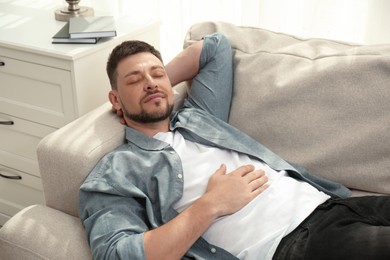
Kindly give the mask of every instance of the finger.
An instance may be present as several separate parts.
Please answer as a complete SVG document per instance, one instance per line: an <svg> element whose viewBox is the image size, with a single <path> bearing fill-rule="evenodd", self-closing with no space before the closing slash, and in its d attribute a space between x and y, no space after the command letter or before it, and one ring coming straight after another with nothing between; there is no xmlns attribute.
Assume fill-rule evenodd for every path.
<svg viewBox="0 0 390 260"><path fill-rule="evenodd" d="M216 170L218 171L215 172L215 174L220 175L225 175L226 173L226 169L227 169L225 164L221 164L220 168Z"/></svg>
<svg viewBox="0 0 390 260"><path fill-rule="evenodd" d="M263 189L263 186L268 187L266 186L270 186L266 183L268 182L268 177L265 175L260 176L262 177L253 180L249 183L251 190L254 191L258 189Z"/></svg>
<svg viewBox="0 0 390 260"><path fill-rule="evenodd" d="M257 196L266 190L270 185L269 184L265 184L259 187L260 188L255 189L252 191L252 195L255 197Z"/></svg>
<svg viewBox="0 0 390 260"><path fill-rule="evenodd" d="M236 175L237 175L242 177L246 175L251 172L253 172L255 168L254 167L253 165L245 165L241 166L234 171L230 173Z"/></svg>
<svg viewBox="0 0 390 260"><path fill-rule="evenodd" d="M246 179L247 177L248 183L249 183L254 180L258 179L264 176L265 176L265 171L261 169L257 170L256 170L249 173L244 176Z"/></svg>

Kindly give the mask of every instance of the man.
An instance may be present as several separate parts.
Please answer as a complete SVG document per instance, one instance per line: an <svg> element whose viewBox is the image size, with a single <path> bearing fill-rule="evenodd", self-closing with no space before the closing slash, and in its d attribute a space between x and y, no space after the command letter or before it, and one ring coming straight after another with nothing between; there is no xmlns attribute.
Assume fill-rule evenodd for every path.
<svg viewBox="0 0 390 260"><path fill-rule="evenodd" d="M86 230L94 259L336 259L357 259L387 259L390 255L390 202L389 197L375 197L344 199L351 194L344 186L311 175L301 168L290 164L227 123L232 98L233 78L232 56L230 44L223 35L217 33L206 37L185 50L164 67L160 54L151 46L142 42L125 42L115 48L108 59L107 70L112 88L109 98L114 108L123 114L123 120L126 125L126 143L105 156L95 167L80 189L80 217ZM192 80L191 90L181 110L173 113L173 95L171 86L186 80Z"/></svg>

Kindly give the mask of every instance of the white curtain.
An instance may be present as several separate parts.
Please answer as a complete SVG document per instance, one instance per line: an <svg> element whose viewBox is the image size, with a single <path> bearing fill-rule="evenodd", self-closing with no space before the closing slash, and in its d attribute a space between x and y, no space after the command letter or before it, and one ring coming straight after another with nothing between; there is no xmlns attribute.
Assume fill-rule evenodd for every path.
<svg viewBox="0 0 390 260"><path fill-rule="evenodd" d="M390 17L388 13L390 9L390 1L385 0L259 0L158 0L160 7L160 17L162 22L161 33L161 49L165 60L168 61L181 49L184 36L190 26L194 23L209 20L219 20L228 22L238 25L245 25L256 26L275 31L288 33L303 37L316 37L347 41L365 44L390 43Z"/></svg>
<svg viewBox="0 0 390 260"><path fill-rule="evenodd" d="M390 9L390 0L384 0L144 0L140 1L132 0L81 0L81 5L103 6L106 11L115 15L124 16L134 22L139 23L155 18L161 20L161 44L160 48L164 59L167 62L182 49L182 45L185 34L191 25L198 22L210 20L219 20L228 22L238 25L244 25L255 26L279 32L283 32L303 37L316 37L347 41L366 44L390 43L390 17L388 13ZM55 0L61 3L65 0Z"/></svg>
<svg viewBox="0 0 390 260"><path fill-rule="evenodd" d="M203 21L214 20L224 21L239 25L246 23L250 17L243 2L249 4L257 5L258 0L178 0L160 0L160 17L162 22L161 33L161 48L163 55L165 61L169 61L177 52L181 50L184 37L187 31L192 24Z"/></svg>

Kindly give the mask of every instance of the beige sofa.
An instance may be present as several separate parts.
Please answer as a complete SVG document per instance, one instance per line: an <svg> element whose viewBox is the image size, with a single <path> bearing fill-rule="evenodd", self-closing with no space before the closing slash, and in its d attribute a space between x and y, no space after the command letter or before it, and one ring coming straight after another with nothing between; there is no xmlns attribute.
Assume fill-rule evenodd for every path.
<svg viewBox="0 0 390 260"><path fill-rule="evenodd" d="M230 39L234 51L235 87L230 122L290 161L304 166L314 174L340 182L354 190L354 195L373 193L390 194L390 45L376 46L362 46L320 39L301 39L293 36L255 28L241 27L219 22L207 22L195 25L190 29L185 40L185 45L200 39L203 35L219 31L223 33ZM91 257L85 234L77 216L78 188L100 157L124 142L124 132L116 117L110 110L111 106L107 103L43 139L38 148L39 163L46 201L46 205L37 205L26 208L13 217L0 231L0 259L90 259ZM186 92L186 85L182 84L177 91L178 106Z"/></svg>

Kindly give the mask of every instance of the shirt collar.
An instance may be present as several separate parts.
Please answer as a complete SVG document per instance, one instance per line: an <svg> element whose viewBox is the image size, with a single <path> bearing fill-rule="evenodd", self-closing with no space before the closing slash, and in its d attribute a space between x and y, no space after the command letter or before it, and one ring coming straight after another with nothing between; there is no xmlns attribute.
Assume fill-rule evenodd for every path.
<svg viewBox="0 0 390 260"><path fill-rule="evenodd" d="M127 141L134 144L142 149L147 150L162 150L166 147L170 145L166 143L152 137L146 135L132 128L126 126L125 129L125 136Z"/></svg>

